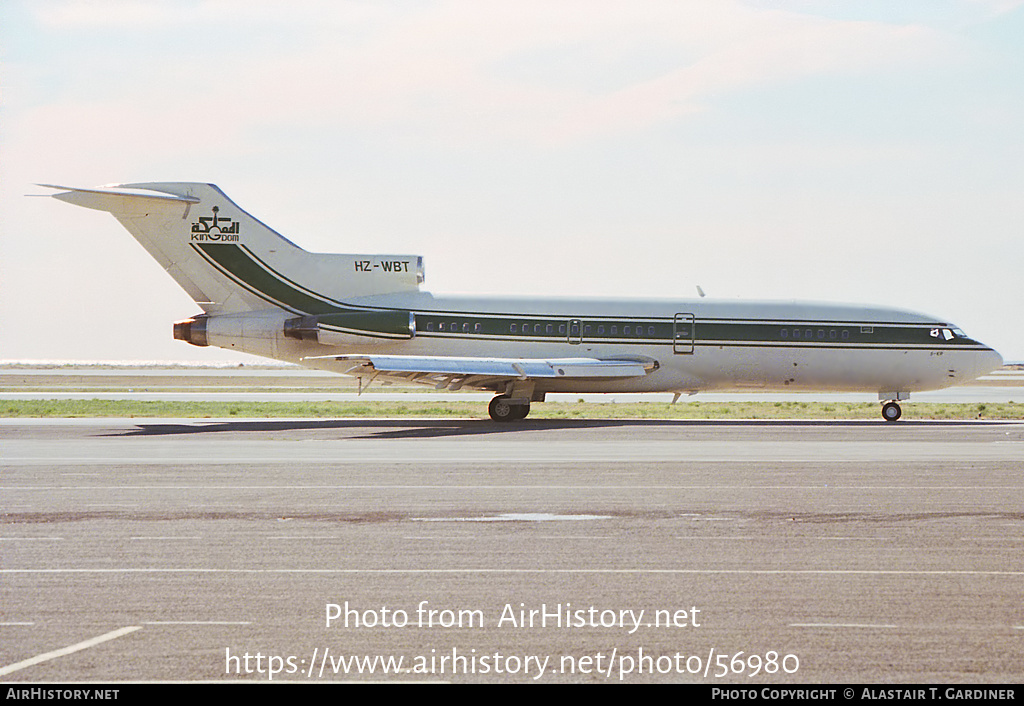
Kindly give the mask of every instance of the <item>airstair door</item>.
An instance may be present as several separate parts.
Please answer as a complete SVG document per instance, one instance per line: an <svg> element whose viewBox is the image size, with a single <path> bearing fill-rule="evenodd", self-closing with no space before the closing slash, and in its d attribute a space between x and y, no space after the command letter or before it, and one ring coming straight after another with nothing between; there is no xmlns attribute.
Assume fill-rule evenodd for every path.
<svg viewBox="0 0 1024 706"><path fill-rule="evenodd" d="M571 344L580 344L582 340L582 323L580 319L570 319L568 323L568 342Z"/></svg>
<svg viewBox="0 0 1024 706"><path fill-rule="evenodd" d="M674 318L673 335L673 348L675 354L692 354L694 350L694 315L687 313L677 313Z"/></svg>

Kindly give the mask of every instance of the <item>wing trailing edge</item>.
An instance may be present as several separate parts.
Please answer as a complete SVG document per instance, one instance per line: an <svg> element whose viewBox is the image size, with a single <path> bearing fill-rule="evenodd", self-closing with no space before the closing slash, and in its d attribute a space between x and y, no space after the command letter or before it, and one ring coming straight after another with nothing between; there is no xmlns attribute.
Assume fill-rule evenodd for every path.
<svg viewBox="0 0 1024 706"><path fill-rule="evenodd" d="M423 384L432 384L437 388L459 389L465 387L484 389L494 389L496 385L507 382L550 379L599 380L641 377L658 368L655 360L639 359L554 358L550 359L516 358L490 358L361 354L310 357L304 360L332 360L349 365L340 372L359 377L369 376L403 380Z"/></svg>

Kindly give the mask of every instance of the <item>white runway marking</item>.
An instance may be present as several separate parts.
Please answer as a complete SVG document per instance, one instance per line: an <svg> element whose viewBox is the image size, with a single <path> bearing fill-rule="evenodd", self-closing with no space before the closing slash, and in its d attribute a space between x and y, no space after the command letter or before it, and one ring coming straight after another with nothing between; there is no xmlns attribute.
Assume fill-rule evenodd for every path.
<svg viewBox="0 0 1024 706"><path fill-rule="evenodd" d="M410 521L421 522L537 522L560 521L579 521L605 519L611 519L610 516L594 515L559 515L548 513L504 513L496 516L460 517L410 518Z"/></svg>
<svg viewBox="0 0 1024 706"><path fill-rule="evenodd" d="M0 677L36 664L80 651L123 636L140 629L142 626L128 626L90 639L70 646L46 653L0 668Z"/></svg>
<svg viewBox="0 0 1024 706"><path fill-rule="evenodd" d="M481 537L476 535L471 535L469 536L407 536L402 538L403 540L412 541L462 541L469 540L476 541L481 539Z"/></svg>
<svg viewBox="0 0 1024 706"><path fill-rule="evenodd" d="M680 575L730 575L789 576L793 575L828 576L864 575L869 576L969 576L1024 577L1024 570L1014 571L984 570L897 570L763 569L654 569L620 568L595 569L591 568L563 569L458 568L398 569L335 569L285 568L277 569L255 568L246 569L192 568L99 568L77 569L0 569L0 575L29 574L156 574L160 573L175 574L307 574L318 575L369 574L389 575L514 574L602 574L606 575L625 574Z"/></svg>
<svg viewBox="0 0 1024 706"><path fill-rule="evenodd" d="M579 491L626 490L656 491L661 490L812 490L855 491L870 490L893 491L951 491L980 490L1013 491L1020 490L1018 485L920 485L916 486L898 485L827 485L823 484L797 485L565 485L520 485L478 484L450 485L366 484L341 485L190 485L112 486L31 486L1 485L0 489L8 492L23 491L45 492L57 490L64 491L164 491L257 490L265 491L278 490L307 491L376 490L567 490ZM698 518L703 521L732 519L706 516Z"/></svg>
<svg viewBox="0 0 1024 706"><path fill-rule="evenodd" d="M170 541L183 540L194 541L204 539L199 536L191 536L187 537L179 536L130 536L129 540L140 540L144 541L148 540L163 541Z"/></svg>
<svg viewBox="0 0 1024 706"><path fill-rule="evenodd" d="M734 541L749 541L764 540L765 536L724 536L714 537L693 535L695 536L674 536L673 539L681 540ZM888 538L858 537L839 537L817 536L808 536L806 537L794 537L793 540L800 541L814 540L825 541L887 541Z"/></svg>
<svg viewBox="0 0 1024 706"><path fill-rule="evenodd" d="M270 536L265 539L272 540L298 541L313 540L338 540L343 538L339 536Z"/></svg>
<svg viewBox="0 0 1024 706"><path fill-rule="evenodd" d="M154 626L159 625L181 625L194 626L211 625L215 626L232 625L251 625L251 621L146 621L142 624Z"/></svg>
<svg viewBox="0 0 1024 706"><path fill-rule="evenodd" d="M789 625L792 627L828 628L852 628L875 629L894 629L899 626L888 624L867 624L845 623L794 623Z"/></svg>

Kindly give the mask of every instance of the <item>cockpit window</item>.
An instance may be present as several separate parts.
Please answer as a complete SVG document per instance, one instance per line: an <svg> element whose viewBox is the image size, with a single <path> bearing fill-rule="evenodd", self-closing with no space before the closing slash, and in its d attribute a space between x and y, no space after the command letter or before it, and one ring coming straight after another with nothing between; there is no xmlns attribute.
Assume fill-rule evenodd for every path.
<svg viewBox="0 0 1024 706"><path fill-rule="evenodd" d="M960 329L942 328L933 328L930 332L931 337L942 339L948 341L952 340L957 337L966 338L966 336Z"/></svg>

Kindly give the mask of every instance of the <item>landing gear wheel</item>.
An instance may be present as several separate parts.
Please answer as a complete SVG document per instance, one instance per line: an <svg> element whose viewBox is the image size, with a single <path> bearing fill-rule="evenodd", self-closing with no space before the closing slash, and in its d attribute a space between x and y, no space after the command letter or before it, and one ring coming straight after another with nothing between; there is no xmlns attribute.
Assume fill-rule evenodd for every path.
<svg viewBox="0 0 1024 706"><path fill-rule="evenodd" d="M500 422L511 421L514 417L514 407L508 401L508 397L503 395L492 398L488 408L489 415L493 421Z"/></svg>
<svg viewBox="0 0 1024 706"><path fill-rule="evenodd" d="M883 405L882 410L882 417L888 422L895 422L900 419L902 412L900 405L896 402L890 401Z"/></svg>
<svg viewBox="0 0 1024 706"><path fill-rule="evenodd" d="M498 395L491 400L488 409L489 415L493 421L500 422L506 422L515 419L516 407L510 404L508 395Z"/></svg>
<svg viewBox="0 0 1024 706"><path fill-rule="evenodd" d="M525 418L528 414L530 410L530 404L511 404L507 395L498 395L491 400L488 410L491 419L497 422L504 422L518 420Z"/></svg>

